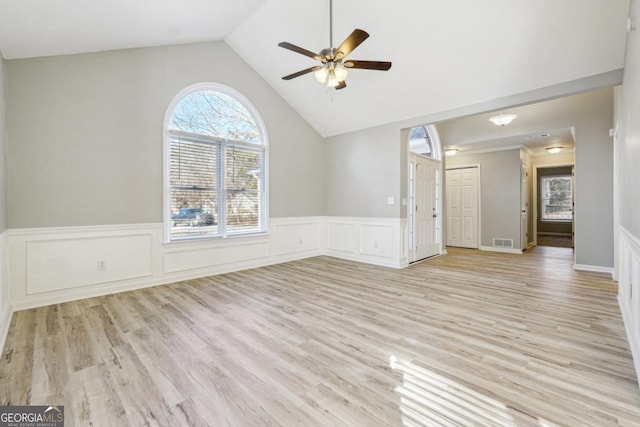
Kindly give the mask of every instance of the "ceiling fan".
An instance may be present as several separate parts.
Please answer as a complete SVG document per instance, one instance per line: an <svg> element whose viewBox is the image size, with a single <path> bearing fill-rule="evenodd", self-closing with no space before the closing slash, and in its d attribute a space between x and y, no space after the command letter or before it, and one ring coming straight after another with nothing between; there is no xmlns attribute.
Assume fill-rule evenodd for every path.
<svg viewBox="0 0 640 427"><path fill-rule="evenodd" d="M278 46L309 57L321 62L321 65L317 65L283 77L284 80L289 80L307 74L311 72L315 72L315 77L319 82L337 90L345 88L346 84L345 80L348 73L348 69L364 69L386 71L390 69L392 62L352 60L345 60L348 55L365 40L369 37L368 33L360 29L356 29L336 48L333 47L333 0L330 0L330 26L329 35L330 47L322 50L318 54L287 42L280 42Z"/></svg>

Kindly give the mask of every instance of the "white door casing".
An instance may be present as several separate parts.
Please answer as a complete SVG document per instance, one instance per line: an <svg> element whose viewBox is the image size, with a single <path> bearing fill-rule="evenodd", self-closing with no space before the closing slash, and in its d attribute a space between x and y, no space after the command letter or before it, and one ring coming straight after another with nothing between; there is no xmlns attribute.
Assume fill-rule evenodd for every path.
<svg viewBox="0 0 640 427"><path fill-rule="evenodd" d="M526 250L528 246L528 219L529 211L528 200L529 196L528 183L528 164L524 160L521 164L521 242L520 249Z"/></svg>

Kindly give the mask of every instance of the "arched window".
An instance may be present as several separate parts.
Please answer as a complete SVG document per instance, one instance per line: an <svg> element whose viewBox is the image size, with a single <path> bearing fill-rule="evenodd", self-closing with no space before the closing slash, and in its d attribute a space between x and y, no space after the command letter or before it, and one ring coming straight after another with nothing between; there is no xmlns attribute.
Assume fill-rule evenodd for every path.
<svg viewBox="0 0 640 427"><path fill-rule="evenodd" d="M258 114L251 104L239 93L228 87L216 84L198 84L183 90L170 105L165 122L165 148L166 152L165 181L165 218L168 240L176 240L200 237L223 236L253 233L266 231L267 213L266 176L267 154L266 132Z"/></svg>
<svg viewBox="0 0 640 427"><path fill-rule="evenodd" d="M419 126L411 129L409 137L409 147L410 151L419 154L432 158L436 158L434 150L434 146L429 132L426 126Z"/></svg>

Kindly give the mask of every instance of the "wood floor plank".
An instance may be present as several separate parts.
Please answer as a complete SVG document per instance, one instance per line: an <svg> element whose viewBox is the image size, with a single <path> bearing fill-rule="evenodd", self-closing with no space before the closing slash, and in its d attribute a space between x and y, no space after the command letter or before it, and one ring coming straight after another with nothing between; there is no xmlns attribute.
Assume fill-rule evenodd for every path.
<svg viewBox="0 0 640 427"><path fill-rule="evenodd" d="M520 256L451 248L449 254L397 270L327 257L315 258L18 312L14 315L0 363L0 404L64 404L68 426L261 426L265 425L354 426L640 426L640 393L617 302L615 283L601 274L573 271L573 251L567 248L539 247Z"/></svg>

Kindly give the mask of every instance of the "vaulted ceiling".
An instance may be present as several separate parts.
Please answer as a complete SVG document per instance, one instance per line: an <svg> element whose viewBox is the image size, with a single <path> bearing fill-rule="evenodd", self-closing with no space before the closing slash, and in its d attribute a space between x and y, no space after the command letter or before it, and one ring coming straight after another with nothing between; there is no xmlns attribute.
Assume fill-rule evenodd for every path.
<svg viewBox="0 0 640 427"><path fill-rule="evenodd" d="M166 0L55 0L0 0L0 49L7 59L214 40L224 40L309 122L324 136L328 136L458 108L623 68L629 0L407 0L392 2L385 0L334 0L334 44L338 44L355 28L365 29L371 36L349 57L353 59L393 61L393 66L389 72L350 70L345 90L337 91L323 87L309 74L290 81L282 81L281 76L315 65L313 60L278 47L278 42L287 41L316 52L329 46L329 0L184 0L177 2Z"/></svg>

